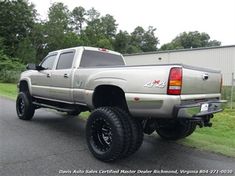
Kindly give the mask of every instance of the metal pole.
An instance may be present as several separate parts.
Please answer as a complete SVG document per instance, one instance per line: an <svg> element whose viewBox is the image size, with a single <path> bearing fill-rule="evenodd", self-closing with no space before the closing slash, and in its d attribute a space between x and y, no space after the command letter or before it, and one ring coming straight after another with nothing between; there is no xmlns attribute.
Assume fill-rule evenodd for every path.
<svg viewBox="0 0 235 176"><path fill-rule="evenodd" d="M233 109L233 94L234 80L234 73L232 73L232 78L231 91L231 103L230 106L231 104L231 109Z"/></svg>

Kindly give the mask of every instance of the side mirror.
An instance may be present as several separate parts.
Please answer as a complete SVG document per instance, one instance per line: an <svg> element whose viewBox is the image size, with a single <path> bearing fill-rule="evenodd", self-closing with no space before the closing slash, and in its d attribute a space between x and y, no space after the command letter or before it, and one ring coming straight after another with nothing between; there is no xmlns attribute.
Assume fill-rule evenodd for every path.
<svg viewBox="0 0 235 176"><path fill-rule="evenodd" d="M45 68L40 65L36 65L36 70L41 71L42 70L46 70L46 68Z"/></svg>
<svg viewBox="0 0 235 176"><path fill-rule="evenodd" d="M45 68L40 65L36 65L32 63L28 63L30 64L27 64L26 69L29 70L36 70L39 71L47 69Z"/></svg>
<svg viewBox="0 0 235 176"><path fill-rule="evenodd" d="M28 63L30 64L27 64L26 69L29 70L36 70L36 65L32 63Z"/></svg>

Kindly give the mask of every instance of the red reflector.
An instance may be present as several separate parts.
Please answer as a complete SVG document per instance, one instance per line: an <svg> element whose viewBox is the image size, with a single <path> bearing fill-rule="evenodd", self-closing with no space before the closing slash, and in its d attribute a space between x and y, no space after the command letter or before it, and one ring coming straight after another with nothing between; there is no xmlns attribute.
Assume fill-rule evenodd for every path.
<svg viewBox="0 0 235 176"><path fill-rule="evenodd" d="M174 67L172 68L171 68L169 76L168 85L167 94L172 95L179 95L181 94L182 78L182 68L178 67Z"/></svg>
<svg viewBox="0 0 235 176"><path fill-rule="evenodd" d="M169 89L168 92L169 95L180 95L181 91L182 90L175 90Z"/></svg>
<svg viewBox="0 0 235 176"><path fill-rule="evenodd" d="M139 97L135 97L134 99L135 101L139 101L141 99Z"/></svg>
<svg viewBox="0 0 235 176"><path fill-rule="evenodd" d="M106 52L109 51L105 48L99 48L98 50L101 51Z"/></svg>

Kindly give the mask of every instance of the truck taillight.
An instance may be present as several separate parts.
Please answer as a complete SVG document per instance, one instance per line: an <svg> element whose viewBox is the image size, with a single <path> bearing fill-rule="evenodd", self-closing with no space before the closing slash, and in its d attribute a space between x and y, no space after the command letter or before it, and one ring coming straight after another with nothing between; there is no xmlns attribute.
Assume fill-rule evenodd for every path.
<svg viewBox="0 0 235 176"><path fill-rule="evenodd" d="M168 85L167 94L170 95L179 95L181 94L182 80L182 68L178 67L174 67L172 68L171 68L169 76Z"/></svg>

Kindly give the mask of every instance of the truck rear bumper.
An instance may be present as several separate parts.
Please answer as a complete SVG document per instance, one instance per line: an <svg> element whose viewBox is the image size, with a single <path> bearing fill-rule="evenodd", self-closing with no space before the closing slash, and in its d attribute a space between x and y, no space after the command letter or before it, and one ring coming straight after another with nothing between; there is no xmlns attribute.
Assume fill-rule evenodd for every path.
<svg viewBox="0 0 235 176"><path fill-rule="evenodd" d="M174 108L173 112L173 116L179 118L188 118L199 117L208 115L220 112L223 110L222 107L222 103L224 103L227 101L225 100L216 100L214 101L210 101L199 103L187 105L176 105Z"/></svg>
<svg viewBox="0 0 235 176"><path fill-rule="evenodd" d="M133 117L146 118L157 118L155 119L164 118L177 118L175 117L184 118L189 118L211 114L222 111L221 104L227 101L220 100L220 94L205 94L187 95L183 95L179 96L162 94L145 94L129 93L125 93L127 104L129 111ZM208 103L208 111L201 111L201 105ZM195 102L195 100L200 100L204 102ZM134 98L138 97L138 99Z"/></svg>

